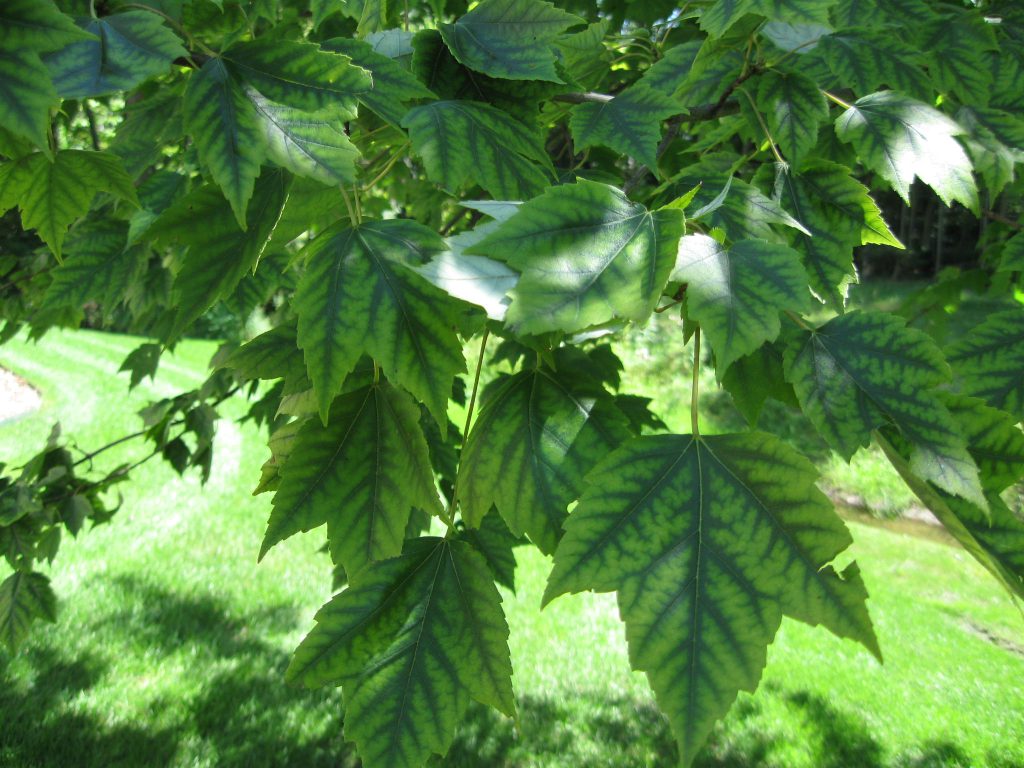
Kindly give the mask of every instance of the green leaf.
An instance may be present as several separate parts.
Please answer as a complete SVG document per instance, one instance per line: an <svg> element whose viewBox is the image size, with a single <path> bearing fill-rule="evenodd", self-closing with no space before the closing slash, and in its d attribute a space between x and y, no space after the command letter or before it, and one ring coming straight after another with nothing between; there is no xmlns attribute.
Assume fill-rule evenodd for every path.
<svg viewBox="0 0 1024 768"><path fill-rule="evenodd" d="M852 145L865 165L880 175L909 205L909 188L916 177L931 187L948 206L955 200L977 214L979 208L978 197L970 161L955 137L964 130L951 119L929 106L892 92L884 91L860 98L836 120L836 133L841 140Z"/></svg>
<svg viewBox="0 0 1024 768"><path fill-rule="evenodd" d="M444 41L456 59L468 68L498 78L518 80L542 80L562 83L554 67L555 55L553 44L556 38L569 27L585 23L582 19L541 0L483 0L479 4L453 24L441 24L440 31Z"/></svg>
<svg viewBox="0 0 1024 768"><path fill-rule="evenodd" d="M465 253L466 249L477 243L497 227L497 223L491 222L449 238L450 251L437 255L428 263L415 270L431 283L452 296L484 308L489 318L500 321L504 320L509 302L507 295L516 285L519 275L501 262L482 256L475 256Z"/></svg>
<svg viewBox="0 0 1024 768"><path fill-rule="evenodd" d="M176 338L197 318L219 300L228 296L248 273L254 271L280 217L293 179L288 173L267 169L256 182L251 203L248 207L248 225L245 230L239 229L231 215L232 207L215 187L205 184L174 204L151 227L149 237L165 243L188 247L179 260L172 292L172 305L175 309L174 320L168 334L168 340Z"/></svg>
<svg viewBox="0 0 1024 768"><path fill-rule="evenodd" d="M299 282L294 304L298 320L298 336L323 419L346 376L364 353L372 357L390 379L424 402L443 430L447 423L446 408L454 377L466 367L457 333L466 307L430 284L412 269L447 249L443 240L432 231L410 220L368 221L353 229L340 223L320 234L302 251L307 267Z"/></svg>
<svg viewBox="0 0 1024 768"><path fill-rule="evenodd" d="M346 38L334 38L323 43L324 49L338 52L350 57L354 64L368 71L372 75L373 88L359 94L359 101L381 117L394 125L399 126L408 109L405 103L416 99L436 98L435 94L426 87L407 69L393 59L377 52L367 42Z"/></svg>
<svg viewBox="0 0 1024 768"><path fill-rule="evenodd" d="M332 186L351 184L355 179L355 163L360 155L345 133L343 118L330 109L314 112L307 112L272 102L253 89L246 89L264 132L267 154L270 159L295 174Z"/></svg>
<svg viewBox="0 0 1024 768"><path fill-rule="evenodd" d="M887 87L923 99L929 98L933 92L932 82L921 66L921 57L893 38L889 31L860 29L845 29L822 38L808 59L824 61L838 79L837 86L852 89L858 94L868 94L882 87Z"/></svg>
<svg viewBox="0 0 1024 768"><path fill-rule="evenodd" d="M779 240L772 226L781 225L809 234L808 230L778 203L764 194L756 187L738 178L699 165L688 169L678 180L674 188L684 192L700 187L689 207L693 212L691 216L700 220L711 228L722 229L731 240L753 239Z"/></svg>
<svg viewBox="0 0 1024 768"><path fill-rule="evenodd" d="M315 44L265 38L260 38L231 46L223 55L223 59L237 76L272 101L302 110L309 111L331 108L352 114L356 113L356 96L372 88L371 74L352 64L349 57L321 49Z"/></svg>
<svg viewBox="0 0 1024 768"><path fill-rule="evenodd" d="M497 199L525 199L533 196L546 187L551 180L544 170L550 165L539 135L504 112L486 104L466 101L438 101L410 110L400 124L409 130L414 149L422 157L429 177L454 194L468 181L473 181Z"/></svg>
<svg viewBox="0 0 1024 768"><path fill-rule="evenodd" d="M722 379L722 386L731 396L736 407L751 426L756 426L766 400L772 398L795 408L799 407L793 388L785 379L780 344L766 344L751 354L739 359L729 367Z"/></svg>
<svg viewBox="0 0 1024 768"><path fill-rule="evenodd" d="M810 278L811 287L820 298L838 311L844 306L847 286L857 278L853 262L853 248L866 242L903 248L882 219L880 210L871 198L866 187L851 176L848 169L830 162L814 159L798 172L782 172L777 180L780 202L796 216L810 234L796 234L794 246L800 253Z"/></svg>
<svg viewBox="0 0 1024 768"><path fill-rule="evenodd" d="M34 229L58 259L62 260L62 246L67 231L74 222L89 211L92 201L98 192L107 192L134 205L138 205L135 189L117 157L107 153L79 150L64 150L57 152L52 162L43 153L34 153L12 163L0 167L0 208L5 210L16 201L21 212L22 225L26 229Z"/></svg>
<svg viewBox="0 0 1024 768"><path fill-rule="evenodd" d="M500 377L488 390L479 415L466 441L459 467L459 499L463 518L470 527L479 527L493 505L515 535L527 534L540 550L551 555L560 539L568 505L579 497L587 471L630 436L627 422L599 383L580 381L567 360L557 373L539 368Z"/></svg>
<svg viewBox="0 0 1024 768"><path fill-rule="evenodd" d="M963 391L1011 414L1018 420L1024 420L1024 328L1024 310L1015 309L992 314L976 325L949 349L947 358Z"/></svg>
<svg viewBox="0 0 1024 768"><path fill-rule="evenodd" d="M43 58L60 97L76 99L106 95L129 90L150 77L167 72L175 59L188 55L179 38L164 26L160 17L147 11L130 11L97 19L89 20L84 29L96 37L69 45Z"/></svg>
<svg viewBox="0 0 1024 768"><path fill-rule="evenodd" d="M327 427L314 418L303 426L280 473L281 481L260 552L260 560L272 546L296 533L327 524L331 558L351 576L373 562L401 555L405 532L414 508L436 516L442 511L429 458L427 443L419 424L419 409L409 396L387 383L362 388L334 399Z"/></svg>
<svg viewBox="0 0 1024 768"><path fill-rule="evenodd" d="M565 592L617 590L633 668L647 673L661 710L669 716L684 766L691 762L716 721L724 715L740 690L754 691L764 666L766 651L785 613L812 624L823 624L839 636L855 639L879 656L878 646L865 605L866 591L854 563L841 576L828 564L852 542L848 532L816 485L817 473L806 459L768 434L754 433L697 438L675 435L648 436L632 440L596 466L588 477L588 486L566 527L544 597L545 603Z"/></svg>
<svg viewBox="0 0 1024 768"><path fill-rule="evenodd" d="M134 389L147 377L154 381L158 368L163 349L159 343L145 343L138 346L127 355L118 370L120 372L130 372L129 388Z"/></svg>
<svg viewBox="0 0 1024 768"><path fill-rule="evenodd" d="M698 40L691 40L672 47L664 51L661 58L645 71L641 81L647 86L668 96L674 96L687 80L704 41Z"/></svg>
<svg viewBox="0 0 1024 768"><path fill-rule="evenodd" d="M265 134L255 107L242 88L232 77L221 59L213 58L206 62L201 69L192 73L186 87L184 99L184 114L187 129L194 139L200 160L231 205L236 220L243 229L247 226L246 209L266 151Z"/></svg>
<svg viewBox="0 0 1024 768"><path fill-rule="evenodd" d="M679 239L683 230L683 213L666 209L653 212L625 197L621 191L604 184L584 180L548 189L540 196L522 205L517 213L469 251L502 260L522 274L513 294L506 321L520 333L534 334L555 331L575 332L616 319L643 321L651 314L671 272Z"/></svg>
<svg viewBox="0 0 1024 768"><path fill-rule="evenodd" d="M512 534L500 516L495 514L485 515L478 528L463 528L459 533L459 537L467 542L484 557L495 582L515 593L515 578L516 561L514 551L515 547L526 543L525 539Z"/></svg>
<svg viewBox="0 0 1024 768"><path fill-rule="evenodd" d="M967 498L985 507L978 470L957 427L935 388L949 380L949 369L934 342L923 332L906 327L904 319L882 313L853 312L833 319L817 330L799 333L788 346L785 356L786 377L793 385L804 412L832 447L848 461L857 449L868 444L873 430L891 421L914 447L910 460L911 471L949 493Z"/></svg>
<svg viewBox="0 0 1024 768"><path fill-rule="evenodd" d="M999 266L999 271L1024 271L1024 233L1019 233L1007 241L1003 248L1001 260Z"/></svg>
<svg viewBox="0 0 1024 768"><path fill-rule="evenodd" d="M977 106L988 105L993 83L993 75L988 63L986 53L1000 51L993 25L987 22L980 12L964 11L933 19L921 49L928 52L929 70L938 89L944 93L953 95L965 103Z"/></svg>
<svg viewBox="0 0 1024 768"><path fill-rule="evenodd" d="M828 118L828 108L824 97L814 81L798 73L784 73L770 72L761 78L757 94L758 101L767 116L769 128L773 137L788 160L794 165L799 166L806 154L816 145L819 125Z"/></svg>
<svg viewBox="0 0 1024 768"><path fill-rule="evenodd" d="M0 47L0 126L18 135L27 137L38 147L44 151L49 151L48 135L50 120L50 110L59 104L59 98L52 84L48 71L35 52L22 49L7 50Z"/></svg>
<svg viewBox="0 0 1024 768"><path fill-rule="evenodd" d="M18 50L43 51L55 50L84 39L90 39L91 35L75 25L72 19L59 11L52 0L5 0L0 9L0 47L5 53Z"/></svg>
<svg viewBox="0 0 1024 768"><path fill-rule="evenodd" d="M223 365L235 370L239 376L245 379L305 379L306 375L305 363L302 354L297 345L297 332L294 322L277 326L257 336L231 353Z"/></svg>
<svg viewBox="0 0 1024 768"><path fill-rule="evenodd" d="M139 252L127 247L128 223L110 218L87 222L73 230L66 246L66 261L54 270L52 282L46 293L44 306L56 309L62 307L80 307L88 301L98 301L107 313L123 300L131 285L143 267Z"/></svg>
<svg viewBox="0 0 1024 768"><path fill-rule="evenodd" d="M49 623L56 623L56 599L50 585L50 580L42 574L35 572L15 571L0 584L0 639L10 652L14 653L28 634L31 623L38 618Z"/></svg>
<svg viewBox="0 0 1024 768"><path fill-rule="evenodd" d="M577 151L597 145L609 147L618 153L634 157L652 170L657 170L657 147L661 134L661 121L681 111L680 105L668 95L646 85L641 81L624 90L609 101L601 103L586 103L574 107L569 124Z"/></svg>
<svg viewBox="0 0 1024 768"><path fill-rule="evenodd" d="M838 0L718 0L700 15L700 25L711 37L719 37L744 15L753 14L764 16L771 20L796 23L813 23L828 24L830 10Z"/></svg>
<svg viewBox="0 0 1024 768"><path fill-rule="evenodd" d="M401 557L379 563L352 577L352 585L332 599L316 615L317 624L297 650L286 676L310 686L341 683L345 701L346 736L356 743L362 763L368 768L420 768L431 754L445 755L471 698L514 716L507 624L501 608L501 599L485 561L464 542L427 538L411 542Z"/></svg>
<svg viewBox="0 0 1024 768"><path fill-rule="evenodd" d="M716 368L721 376L734 361L777 337L780 329L779 313L783 310L804 311L810 307L806 273L800 263L799 255L789 247L760 240L742 240L726 248L707 235L692 235L682 238L671 281L687 284L686 295L687 316L701 324L715 353Z"/></svg>

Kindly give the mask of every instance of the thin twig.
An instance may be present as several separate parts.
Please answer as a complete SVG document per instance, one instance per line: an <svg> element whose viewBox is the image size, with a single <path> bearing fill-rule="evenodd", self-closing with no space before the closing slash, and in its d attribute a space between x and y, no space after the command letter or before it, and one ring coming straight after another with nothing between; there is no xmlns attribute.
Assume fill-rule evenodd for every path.
<svg viewBox="0 0 1024 768"><path fill-rule="evenodd" d="M468 437L477 398L480 380L489 334L489 329L485 329L480 345L480 350L478 358L470 400L467 410L463 431L463 445ZM454 481L451 502L449 508L450 517L453 521L458 500L459 478L462 472L458 472Z"/></svg>

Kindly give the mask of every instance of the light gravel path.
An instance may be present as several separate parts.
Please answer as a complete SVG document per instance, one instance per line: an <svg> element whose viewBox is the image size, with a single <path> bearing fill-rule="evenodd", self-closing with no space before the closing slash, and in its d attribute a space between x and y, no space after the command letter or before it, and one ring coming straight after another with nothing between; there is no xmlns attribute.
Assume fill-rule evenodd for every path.
<svg viewBox="0 0 1024 768"><path fill-rule="evenodd" d="M20 416L30 412L39 407L41 399L38 391L22 379L6 369L0 367L0 422Z"/></svg>

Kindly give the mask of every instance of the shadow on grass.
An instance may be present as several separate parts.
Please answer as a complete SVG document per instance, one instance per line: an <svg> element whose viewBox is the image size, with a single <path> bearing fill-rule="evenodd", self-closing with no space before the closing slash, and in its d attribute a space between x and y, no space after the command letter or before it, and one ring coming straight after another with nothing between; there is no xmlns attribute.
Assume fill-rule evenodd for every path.
<svg viewBox="0 0 1024 768"><path fill-rule="evenodd" d="M80 642L69 643L68 637L47 638L42 627L17 677L0 663L0 767L54 767L203 765L259 767L288 766L345 768L358 764L341 736L342 700L336 689L313 691L286 686L282 680L291 654L263 639L294 629L299 620L296 609L285 605L264 606L238 617L226 603L208 595L184 595L162 589L132 575L112 579L114 610L75 633ZM160 659L189 658L191 680L182 681L181 696L174 689L155 698L143 720L112 725L103 713L88 705L75 708L76 697L86 698L91 688L132 683L108 678L108 662L82 647L108 644L120 653L159 665Z"/></svg>
<svg viewBox="0 0 1024 768"><path fill-rule="evenodd" d="M293 630L298 617L290 605L263 606L241 617L217 597L175 594L129 576L113 581L119 591L118 609L79 631L73 644L66 636L35 641L17 675L0 665L0 764L6 768L176 765L337 767L354 768L359 765L341 734L342 695L335 689L305 691L282 684L290 653L264 639ZM650 701L583 691L564 696L521 696L518 701L519 729L508 719L483 706L472 705L446 758L431 764L453 768L516 768L527 765L573 768L670 768L677 765L677 751L668 724ZM748 768L787 765L780 751L794 745L809 756L800 762L826 768L948 768L971 765L970 758L952 743L927 743L898 755L889 755L858 717L811 693L774 688L758 698L742 697L724 723L719 725L694 765L698 768ZM90 689L127 683L110 677L108 662L93 650L104 642L144 660L188 657L199 684L186 686L187 694L165 693L140 722L114 723L87 700ZM994 768L1023 768L992 754L988 764Z"/></svg>
<svg viewBox="0 0 1024 768"><path fill-rule="evenodd" d="M11 680L5 673L0 679L0 766L81 766L85 765L136 766L140 755L147 755L154 765L167 763L175 753L178 741L171 729L142 726L111 725L96 714L71 710L76 696L94 685L105 673L105 665L88 652L79 651L76 657L64 656L49 648L34 648L29 653L30 665L38 672L31 681Z"/></svg>

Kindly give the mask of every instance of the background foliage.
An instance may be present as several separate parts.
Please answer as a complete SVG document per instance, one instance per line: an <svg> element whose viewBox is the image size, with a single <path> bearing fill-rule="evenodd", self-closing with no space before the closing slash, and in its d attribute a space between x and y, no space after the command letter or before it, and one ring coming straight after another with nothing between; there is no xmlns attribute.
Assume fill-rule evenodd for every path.
<svg viewBox="0 0 1024 768"><path fill-rule="evenodd" d="M646 673L687 765L741 690L755 689L783 614L858 642L881 659L859 566L841 555L851 542L806 457L757 425L767 399L798 409L845 460L874 440L913 492L1011 595L1024 596L1024 525L1007 490L1024 476L1024 310L1019 303L1021 115L1024 18L1016 3L921 0L718 0L692 3L499 0L389 4L372 0L166 0L143 3L9 0L0 12L0 210L11 233L0 256L0 340L88 322L149 337L123 361L135 385L156 372L162 353L192 333L231 329L239 340L218 350L205 383L145 407L139 432L151 453L110 471L95 472L93 459L113 445L84 450L58 432L22 467L0 467L0 547L12 572L0 585L0 635L14 649L36 619L55 620L56 597L39 565L56 557L62 535L110 520L118 508L114 486L152 456L209 477L218 405L242 390L271 450L255 491L275 494L261 556L289 536L325 526L337 591L297 650L285 677L310 686L342 686L346 733L366 765L414 766L447 751L472 699L517 719L507 625L497 584L512 587L515 547L529 545L555 557L544 600L586 590L616 593L634 668ZM693 347L691 433L670 435L648 401L622 388L622 365L606 341L657 312L677 318L664 343ZM878 269L880 249L902 249L911 236L927 244L933 281L892 313L846 307L858 262ZM750 425L719 436L699 433L699 368L708 365ZM977 249L947 257L950 226L973 217ZM892 215L894 198L923 211L924 224ZM471 340L480 357L468 372L462 348Z"/></svg>

